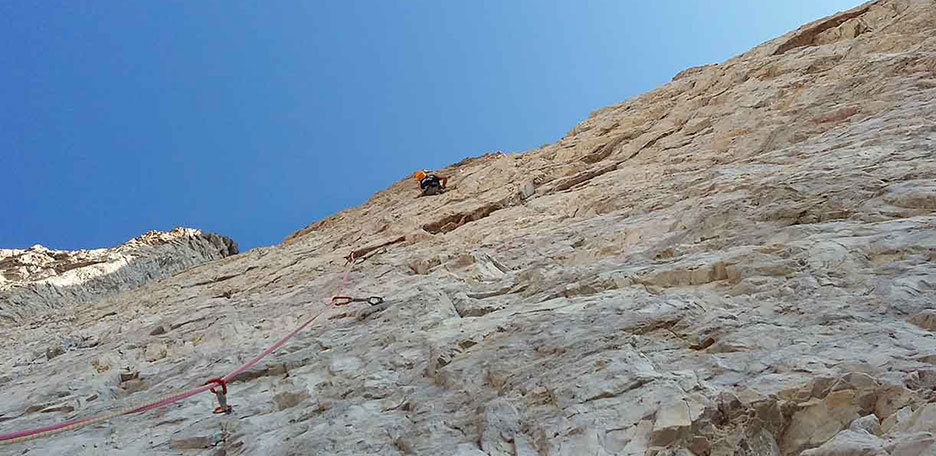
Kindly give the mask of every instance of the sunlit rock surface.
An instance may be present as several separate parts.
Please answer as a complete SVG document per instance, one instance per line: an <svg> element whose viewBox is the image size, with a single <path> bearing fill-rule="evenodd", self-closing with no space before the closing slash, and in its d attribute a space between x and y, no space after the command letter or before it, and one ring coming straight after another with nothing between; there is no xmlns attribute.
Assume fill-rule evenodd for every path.
<svg viewBox="0 0 936 456"><path fill-rule="evenodd" d="M77 304L137 287L152 280L163 278L200 264L237 253L237 245L230 238L189 228L177 228L169 232L150 231L115 248L71 251L51 250L38 244L26 250L0 249L0 326L21 323L38 313L49 309L69 308Z"/></svg>
<svg viewBox="0 0 936 456"><path fill-rule="evenodd" d="M0 386L0 432L102 413L195 386L232 370L308 318L324 311L311 327L230 385L231 415L213 415L214 397L206 394L154 411L15 446L0 446L0 454L66 454L697 455L915 455L936 453L936 213L936 1L883 0L815 22L721 64L689 69L659 89L596 112L558 142L526 154L473 157L443 170L453 188L440 197L417 198L417 184L407 177L364 204L305 227L279 245L223 259L127 292L64 309L32 312L20 326L3 328ZM386 306L327 307L351 251L358 257L345 292L353 296L383 295ZM65 339L94 341L48 357Z"/></svg>

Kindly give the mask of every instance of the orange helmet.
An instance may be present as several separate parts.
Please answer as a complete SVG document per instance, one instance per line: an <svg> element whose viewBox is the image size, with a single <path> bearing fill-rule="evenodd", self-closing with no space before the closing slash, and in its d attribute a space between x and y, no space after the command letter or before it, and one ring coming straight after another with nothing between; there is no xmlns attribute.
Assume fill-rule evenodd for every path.
<svg viewBox="0 0 936 456"><path fill-rule="evenodd" d="M415 176L416 180L420 181L426 177L427 175L428 174L424 171L420 170L415 173Z"/></svg>

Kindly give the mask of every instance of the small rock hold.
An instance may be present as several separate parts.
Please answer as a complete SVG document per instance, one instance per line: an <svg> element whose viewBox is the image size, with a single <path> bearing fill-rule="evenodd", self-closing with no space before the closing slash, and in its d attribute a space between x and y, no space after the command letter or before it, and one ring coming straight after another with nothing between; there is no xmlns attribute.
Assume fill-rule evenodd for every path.
<svg viewBox="0 0 936 456"><path fill-rule="evenodd" d="M274 396L274 400L277 410L282 410L294 407L309 398L308 393L301 391L299 392L283 392Z"/></svg>
<svg viewBox="0 0 936 456"><path fill-rule="evenodd" d="M928 309L913 315L908 318L908 322L928 331L932 331L936 330L936 310Z"/></svg>
<svg viewBox="0 0 936 456"><path fill-rule="evenodd" d="M49 405L47 404L41 404L37 405L33 405L29 406L25 409L25 413L32 413L37 412L44 409Z"/></svg>
<svg viewBox="0 0 936 456"><path fill-rule="evenodd" d="M102 373L108 371L111 367L108 361L104 359L98 358L94 358L91 362L92 366L98 373Z"/></svg>
<svg viewBox="0 0 936 456"><path fill-rule="evenodd" d="M416 232L410 233L405 236L405 242L412 243L420 242L430 240L435 236L431 233L421 230Z"/></svg>
<svg viewBox="0 0 936 456"><path fill-rule="evenodd" d="M523 186L520 191L521 198L525 200L530 198L535 192L535 188L534 184L532 180L526 182Z"/></svg>
<svg viewBox="0 0 936 456"><path fill-rule="evenodd" d="M139 378L139 371L124 371L119 374L119 379L120 383L122 383Z"/></svg>
<svg viewBox="0 0 936 456"><path fill-rule="evenodd" d="M918 389L922 386L920 376L918 371L913 371L904 375L903 381L907 387L914 390Z"/></svg>
<svg viewBox="0 0 936 456"><path fill-rule="evenodd" d="M146 383L142 380L138 379L134 379L129 381L121 383L121 388L127 393L129 394L144 390L147 388Z"/></svg>
<svg viewBox="0 0 936 456"><path fill-rule="evenodd" d="M745 411L745 406L737 396L732 393L726 391L719 394L718 399L718 407L719 409L729 421L744 413Z"/></svg>
<svg viewBox="0 0 936 456"><path fill-rule="evenodd" d="M874 413L881 419L887 418L897 411L912 403L914 398L913 392L904 386L897 384L885 385L878 389L877 394L877 400L874 407Z"/></svg>
<svg viewBox="0 0 936 456"><path fill-rule="evenodd" d="M805 450L800 454L803 456L876 456L884 454L883 443L879 438L863 431L856 432L851 430L846 430L839 433L832 439L817 448Z"/></svg>
<svg viewBox="0 0 936 456"><path fill-rule="evenodd" d="M430 268L429 261L422 259L418 259L410 262L409 266L412 271L416 274L421 275L425 275L429 273Z"/></svg>
<svg viewBox="0 0 936 456"><path fill-rule="evenodd" d="M468 443L463 443L456 447L453 456L487 456L487 454L479 449L476 445Z"/></svg>
<svg viewBox="0 0 936 456"><path fill-rule="evenodd" d="M194 437L174 438L170 439L170 448L180 450L191 449L204 449L213 447L217 443L217 439L213 436L198 436Z"/></svg>
<svg viewBox="0 0 936 456"><path fill-rule="evenodd" d="M58 406L53 406L41 410L40 413L46 413L59 412L70 413L74 411L74 407L67 405L56 405Z"/></svg>
<svg viewBox="0 0 936 456"><path fill-rule="evenodd" d="M168 350L166 344L162 343L151 343L146 346L145 352L145 360L148 362L154 362L166 357Z"/></svg>
<svg viewBox="0 0 936 456"><path fill-rule="evenodd" d="M687 430L692 423L690 419L690 412L687 402L681 401L668 406L662 407L657 411L656 418L651 437L651 441L654 445L663 446L667 445L677 440L683 432Z"/></svg>
<svg viewBox="0 0 936 456"><path fill-rule="evenodd" d="M695 436L692 440L688 446L688 448L693 454L703 456L711 454L711 443L706 437L702 436Z"/></svg>
<svg viewBox="0 0 936 456"><path fill-rule="evenodd" d="M520 433L519 414L516 408L505 399L500 398L490 401L481 411L478 422L481 433L479 442L481 449L487 454L511 454L516 435Z"/></svg>
<svg viewBox="0 0 936 456"><path fill-rule="evenodd" d="M61 346L57 346L53 347L50 347L46 349L46 358L50 360L64 353L64 351Z"/></svg>
<svg viewBox="0 0 936 456"><path fill-rule="evenodd" d="M888 451L887 455L892 456L915 456L931 454L936 445L936 438L929 432L920 433L901 436L884 448Z"/></svg>
<svg viewBox="0 0 936 456"><path fill-rule="evenodd" d="M910 406L906 406L896 411L883 420L881 425L883 433L890 433L890 431L895 425L899 424L908 419L909 419L912 414L912 410Z"/></svg>
<svg viewBox="0 0 936 456"><path fill-rule="evenodd" d="M881 434L881 427L877 417L873 414L869 414L853 421L849 426L849 430L858 432L863 431L867 432L870 434L878 436Z"/></svg>
<svg viewBox="0 0 936 456"><path fill-rule="evenodd" d="M380 304L362 309L356 313L356 319L360 321L367 319L371 315L378 313L384 310L390 306L390 303L385 302Z"/></svg>

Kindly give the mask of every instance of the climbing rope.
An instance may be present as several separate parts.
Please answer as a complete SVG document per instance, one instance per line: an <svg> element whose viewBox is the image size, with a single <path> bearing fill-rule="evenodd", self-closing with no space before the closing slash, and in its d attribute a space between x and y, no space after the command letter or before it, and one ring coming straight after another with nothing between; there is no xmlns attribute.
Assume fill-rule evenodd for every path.
<svg viewBox="0 0 936 456"><path fill-rule="evenodd" d="M231 413L233 409L226 401L227 384L237 376L255 365L267 356L274 352L293 337L311 324L328 309L328 305L298 327L246 363L238 367L223 377L210 379L200 386L183 392L163 397L157 400L140 405L128 407L99 416L76 420L72 420L33 429L4 434L0 434L0 445L7 444L15 444L78 429L122 416L136 414L166 406L206 391L213 392L220 405L214 409L214 413L225 414ZM344 305L335 303L337 298L347 298L340 295L345 287L354 264L355 255L351 253L347 258L348 262L341 281L335 293L327 303L331 305Z"/></svg>
<svg viewBox="0 0 936 456"><path fill-rule="evenodd" d="M219 414L229 414L233 412L233 407L227 403L226 397L227 391L227 382L222 378L213 378L205 382L205 385L217 385L221 388L217 389L213 387L208 390L215 395L218 402L219 406L214 409L212 413Z"/></svg>

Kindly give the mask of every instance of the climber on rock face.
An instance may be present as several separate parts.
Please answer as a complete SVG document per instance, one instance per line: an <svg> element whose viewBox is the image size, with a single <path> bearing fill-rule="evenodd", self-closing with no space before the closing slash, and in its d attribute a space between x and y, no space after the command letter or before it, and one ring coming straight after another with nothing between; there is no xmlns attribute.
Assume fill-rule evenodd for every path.
<svg viewBox="0 0 936 456"><path fill-rule="evenodd" d="M415 177L419 184L422 192L420 196L429 196L441 194L445 192L448 179L447 177L439 176L426 170L424 170L415 172Z"/></svg>

